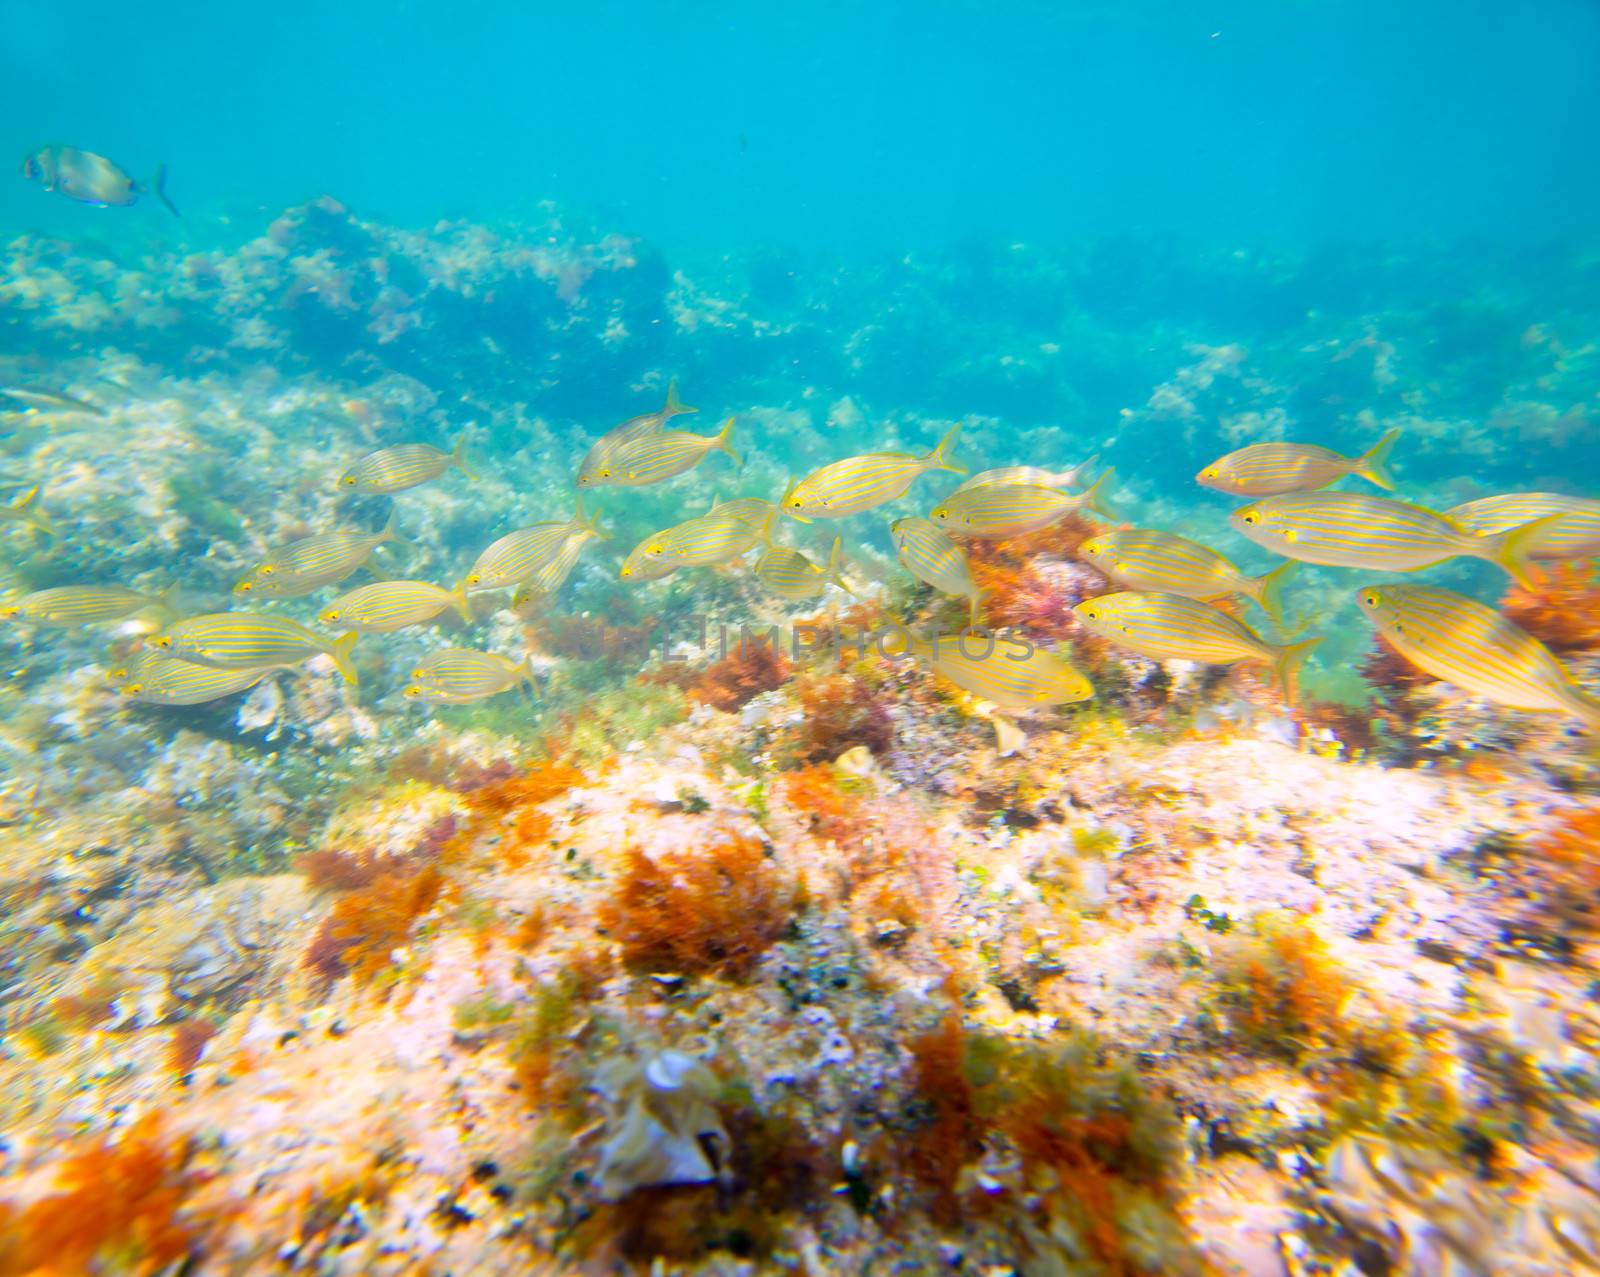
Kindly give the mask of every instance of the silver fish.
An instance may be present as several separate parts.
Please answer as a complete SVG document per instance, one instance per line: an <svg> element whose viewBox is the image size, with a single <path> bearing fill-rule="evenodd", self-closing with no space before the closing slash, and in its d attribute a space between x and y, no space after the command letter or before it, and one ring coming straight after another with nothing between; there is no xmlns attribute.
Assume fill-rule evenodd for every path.
<svg viewBox="0 0 1600 1277"><path fill-rule="evenodd" d="M82 203L100 207L133 205L145 194L154 193L175 217L181 215L165 193L166 166L158 166L148 184L134 179L112 161L94 153L64 146L43 147L23 159L22 172L26 179L40 183L46 191L52 191Z"/></svg>

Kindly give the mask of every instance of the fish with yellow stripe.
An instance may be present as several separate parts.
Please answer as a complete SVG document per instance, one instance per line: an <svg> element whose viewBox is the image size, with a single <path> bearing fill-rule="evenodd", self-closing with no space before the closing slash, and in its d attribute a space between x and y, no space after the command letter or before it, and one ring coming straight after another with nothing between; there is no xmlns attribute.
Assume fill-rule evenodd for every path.
<svg viewBox="0 0 1600 1277"><path fill-rule="evenodd" d="M1428 567L1456 556L1476 557L1497 564L1521 584L1529 585L1528 560L1547 523L1543 519L1494 534L1478 535L1449 516L1409 503L1363 493L1319 492L1273 496L1231 513L1230 524L1254 543L1283 556L1319 565L1390 571L1406 571Z"/></svg>
<svg viewBox="0 0 1600 1277"><path fill-rule="evenodd" d="M463 436L449 454L428 444L416 443L396 445L375 451L357 461L339 480L340 490L368 495L386 495L409 489L436 478L454 466L470 479L478 477L465 462L465 440Z"/></svg>
<svg viewBox="0 0 1600 1277"><path fill-rule="evenodd" d="M1090 510L1109 520L1118 517L1107 502L1107 489L1115 482L1115 472L1109 469L1086 491L1077 495L1035 485L1005 485L971 488L950 494L930 511L928 518L948 534L966 537L1001 539L1041 531L1076 513Z"/></svg>
<svg viewBox="0 0 1600 1277"><path fill-rule="evenodd" d="M1201 470L1195 478L1200 485L1235 496L1268 496L1321 490L1348 474L1357 475L1384 489L1392 490L1395 484L1387 469L1389 455L1401 432L1398 428L1389 430L1369 451L1353 459L1321 446L1284 442L1266 442L1253 444L1223 456Z"/></svg>
<svg viewBox="0 0 1600 1277"><path fill-rule="evenodd" d="M275 671L269 668L226 670L198 664L149 650L136 653L128 665L110 672L110 677L121 695L133 701L164 706L190 706L206 703L247 690L271 675Z"/></svg>
<svg viewBox="0 0 1600 1277"><path fill-rule="evenodd" d="M633 417L602 436L589 450L580 466L576 481L580 488L592 486L599 471L609 465L617 451L629 444L663 429L667 422L676 415L696 413L698 409L682 405L677 398L676 381L671 381L668 386L666 403L661 410Z"/></svg>
<svg viewBox="0 0 1600 1277"><path fill-rule="evenodd" d="M1173 593L1209 603L1239 593L1255 600L1277 625L1283 622L1282 586L1299 565L1292 560L1259 577L1247 576L1224 556L1204 545L1172 533L1142 529L1120 529L1099 534L1081 543L1077 553L1117 584L1131 590Z"/></svg>
<svg viewBox="0 0 1600 1277"><path fill-rule="evenodd" d="M469 588L485 590L517 585L532 577L558 555L571 537L583 533L602 540L605 535L585 508L579 495L574 518L563 522L546 522L518 529L496 540L480 554L464 579Z"/></svg>
<svg viewBox="0 0 1600 1277"><path fill-rule="evenodd" d="M977 625L983 593L974 580L966 554L945 532L927 518L907 517L891 523L891 535L901 564L910 574L939 592L969 599L970 624Z"/></svg>
<svg viewBox="0 0 1600 1277"><path fill-rule="evenodd" d="M1519 710L1568 713L1581 719L1591 731L1600 732L1600 698L1578 687L1564 667L1541 642L1490 607L1446 589L1407 583L1372 585L1357 592L1357 603L1382 638L1406 659L1426 673L1503 706Z"/></svg>
<svg viewBox="0 0 1600 1277"><path fill-rule="evenodd" d="M685 431L664 431L646 434L620 446L601 462L585 485L580 477L580 486L646 486L677 476L698 465L712 451L722 451L738 465L741 459L730 443L736 418L729 416L716 436L704 436Z"/></svg>
<svg viewBox="0 0 1600 1277"><path fill-rule="evenodd" d="M1023 734L1012 720L1013 715L1085 700L1095 695L1092 683L1063 656L1024 640L975 630L957 634L936 635L932 640L912 634L909 644L910 652L928 665L933 672L993 707L991 714L1000 754L1014 753L1020 746Z"/></svg>
<svg viewBox="0 0 1600 1277"><path fill-rule="evenodd" d="M1493 535L1536 521L1543 520L1542 529L1527 551L1535 559L1568 559L1600 556L1600 501L1553 493L1533 492L1496 495L1473 500L1451 508L1444 513L1478 535Z"/></svg>
<svg viewBox="0 0 1600 1277"><path fill-rule="evenodd" d="M150 594L115 585L55 586L0 603L0 618L20 620L34 624L65 627L119 621L140 613L149 612L171 619L176 616L171 590L158 594Z"/></svg>
<svg viewBox="0 0 1600 1277"><path fill-rule="evenodd" d="M353 685L359 680L348 657L360 634L350 633L330 641L290 618L261 613L228 612L205 614L176 622L150 637L150 646L175 658L221 669L246 669L293 666L321 653L329 656L342 676Z"/></svg>
<svg viewBox="0 0 1600 1277"><path fill-rule="evenodd" d="M388 633L431 621L449 608L454 608L464 622L471 623L473 616L464 581L451 591L426 581L396 580L368 584L341 595L318 614L318 622L333 628L363 633Z"/></svg>
<svg viewBox="0 0 1600 1277"><path fill-rule="evenodd" d="M908 453L887 452L858 455L830 463L792 484L781 499L783 512L801 521L848 516L878 507L905 494L920 475L940 469L966 475L966 468L950 459L950 452L962 427L954 426L931 452L920 456Z"/></svg>
<svg viewBox="0 0 1600 1277"><path fill-rule="evenodd" d="M1087 482L1089 473L1100 456L1095 454L1078 465L1055 471L1034 466L1022 465L990 469L973 475L958 486L956 492L978 487L993 486L1034 486L1061 489L1082 487Z"/></svg>
<svg viewBox="0 0 1600 1277"><path fill-rule="evenodd" d="M666 557L681 567L707 566L740 556L760 541L775 512L775 506L767 501L752 503L764 508L758 513L745 504L742 498L740 504L723 503L706 514L689 519L646 538L642 545L643 553L651 557Z"/></svg>
<svg viewBox="0 0 1600 1277"><path fill-rule="evenodd" d="M337 529L294 540L271 552L232 587L235 594L292 598L307 595L325 586L340 583L364 565L376 576L371 557L379 546L400 541L392 514L384 529L376 534Z"/></svg>
<svg viewBox="0 0 1600 1277"><path fill-rule="evenodd" d="M1298 671L1308 654L1322 641L1320 637L1284 645L1267 642L1241 621L1201 601L1177 594L1145 591L1121 591L1087 600L1074 607L1074 613L1089 631L1116 644L1155 660L1187 660L1210 664L1255 663L1267 666L1271 680L1278 685L1286 701L1293 701Z"/></svg>
<svg viewBox="0 0 1600 1277"><path fill-rule="evenodd" d="M13 501L0 506L0 523L9 522L27 526L53 538L57 536L57 531L53 522L38 503L40 489L37 485L24 492Z"/></svg>
<svg viewBox="0 0 1600 1277"><path fill-rule="evenodd" d="M597 534L589 530L581 530L570 536L554 557L518 587L511 600L511 606L516 609L533 599L553 596L560 591L578 562L584 549Z"/></svg>
<svg viewBox="0 0 1600 1277"><path fill-rule="evenodd" d="M411 682L402 692L407 699L432 704L464 704L487 698L527 682L537 695L537 679L531 660L517 662L495 653L463 648L450 648L431 653L421 659L411 672Z"/></svg>
<svg viewBox="0 0 1600 1277"><path fill-rule="evenodd" d="M752 565L755 577L766 590L780 598L790 601L801 601L821 595L830 583L849 593L853 593L841 574L842 538L834 538L826 566L819 567L803 551L773 541L769 525L764 531L764 547Z"/></svg>

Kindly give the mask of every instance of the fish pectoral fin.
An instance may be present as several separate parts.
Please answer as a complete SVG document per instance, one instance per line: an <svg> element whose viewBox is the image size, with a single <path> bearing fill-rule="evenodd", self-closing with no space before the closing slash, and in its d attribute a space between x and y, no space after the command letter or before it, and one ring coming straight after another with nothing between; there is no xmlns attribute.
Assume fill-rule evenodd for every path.
<svg viewBox="0 0 1600 1277"><path fill-rule="evenodd" d="M992 714L991 718L996 734L996 747L998 756L1003 757L1011 756L1021 751L1027 743L1026 733L1013 721L999 714Z"/></svg>

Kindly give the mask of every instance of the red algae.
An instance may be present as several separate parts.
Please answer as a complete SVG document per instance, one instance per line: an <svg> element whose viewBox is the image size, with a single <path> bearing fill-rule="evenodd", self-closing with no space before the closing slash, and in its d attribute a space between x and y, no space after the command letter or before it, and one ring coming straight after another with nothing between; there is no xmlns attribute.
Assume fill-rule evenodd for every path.
<svg viewBox="0 0 1600 1277"><path fill-rule="evenodd" d="M799 902L795 888L778 873L761 842L748 836L720 832L702 846L650 856L635 848L627 853L623 875L612 897L602 905L599 916L602 928L620 943L625 962L637 969L691 973L715 972L736 978L747 975L764 952L783 935Z"/></svg>
<svg viewBox="0 0 1600 1277"><path fill-rule="evenodd" d="M813 671L797 680L797 695L804 717L799 730L799 745L802 759L807 762L830 761L854 746L864 746L876 755L885 754L893 745L895 737L893 722L886 707L862 677L845 672L832 673Z"/></svg>
<svg viewBox="0 0 1600 1277"><path fill-rule="evenodd" d="M444 876L432 865L409 874L383 874L368 887L343 896L318 929L306 953L303 964L328 980L350 975L359 983L367 983L390 965L392 951L407 941L417 920L435 905L444 887Z"/></svg>
<svg viewBox="0 0 1600 1277"><path fill-rule="evenodd" d="M928 1120L910 1143L907 1165L913 1176L934 1194L933 1208L936 1219L952 1224L959 1216L958 1184L961 1170L981 1152L982 1128L978 1120L975 1094L967 1069L967 1037L958 1015L950 1013L933 1029L911 1040L910 1047L917 1095L928 1111Z"/></svg>
<svg viewBox="0 0 1600 1277"><path fill-rule="evenodd" d="M148 1275L193 1257L207 1230L199 1219L184 1217L185 1201L204 1179L190 1169L192 1150L187 1140L167 1137L158 1118L148 1116L129 1129L116 1144L102 1138L67 1156L56 1177L56 1191L22 1208L0 1206L0 1277L105 1272Z"/></svg>
<svg viewBox="0 0 1600 1277"><path fill-rule="evenodd" d="M644 676L647 682L677 686L685 690L692 699L726 712L734 711L759 694L779 687L790 677L791 665L774 644L758 642L739 642L726 657L702 669L676 663L662 666Z"/></svg>

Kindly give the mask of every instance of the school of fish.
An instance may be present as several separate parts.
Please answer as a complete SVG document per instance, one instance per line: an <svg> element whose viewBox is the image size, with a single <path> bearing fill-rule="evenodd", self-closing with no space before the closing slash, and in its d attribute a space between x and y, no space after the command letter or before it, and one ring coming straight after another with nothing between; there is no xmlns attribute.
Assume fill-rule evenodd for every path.
<svg viewBox="0 0 1600 1277"><path fill-rule="evenodd" d="M1283 587L1298 563L1408 573L1461 556L1487 560L1525 584L1536 560L1600 557L1600 501L1553 493L1501 493L1442 511L1363 491L1330 490L1347 475L1393 491L1388 459L1400 432L1391 430L1358 458L1291 441L1253 444L1221 457L1195 475L1200 485L1252 501L1229 516L1234 530L1287 562L1254 577L1202 542L1156 529L1111 525L1083 542L1077 553L1117 588L1073 608L1085 630L1148 658L1213 664L1256 663L1291 702L1298 670L1321 638L1280 642L1265 638L1225 605L1235 596L1255 602L1276 628L1285 625ZM373 563L380 548L400 540L393 515L378 533L336 527L277 546L235 584L234 594L255 601L299 598L342 583L364 567L377 579L339 594L316 613L335 638L268 610L183 613L176 590L150 595L109 583L52 587L0 604L0 618L59 627L144 619L144 644L110 679L130 700L189 706L243 692L279 670L325 655L352 685L358 681L350 653L360 637L427 624L449 611L474 624L473 593L510 589L513 608L559 593L589 544L607 537L580 495L585 490L658 484L694 469L715 451L740 464L732 445L733 415L712 436L668 427L673 418L698 411L681 403L672 384L662 409L632 418L594 441L576 470L573 514L513 530L486 547L454 585L386 577ZM926 638L907 633L901 651L984 706L1004 754L1024 743L1015 716L1093 697L1094 688L1063 654L981 628L984 599L961 541L1040 532L1075 513L1116 525L1110 469L1089 482L1094 457L1063 471L1014 465L970 475L920 517L898 518L887 526L900 566L919 583L967 603L968 630ZM755 549L753 576L775 598L802 603L835 588L850 594L840 537L821 564L776 536L782 517L804 523L865 513L903 497L924 474L968 472L954 456L959 424L928 453L876 452L843 457L792 481L777 499L736 497L647 537L622 558L618 577L639 584L683 570L731 564ZM1570 714L1600 732L1600 699L1582 689L1546 647L1494 610L1446 589L1380 582L1356 590L1356 603L1380 635L1418 669L1505 707ZM467 647L449 647L419 660L402 695L425 704L464 704L539 681L532 661ZM339 491L392 496L457 470L472 480L462 441L449 453L424 443L393 444L358 459L336 480ZM104 414L94 404L43 388L0 388L20 413ZM142 188L123 177L74 178L71 190L58 163L55 189L79 199L79 187L112 204ZM1 520L57 537L34 486L0 508Z"/></svg>

